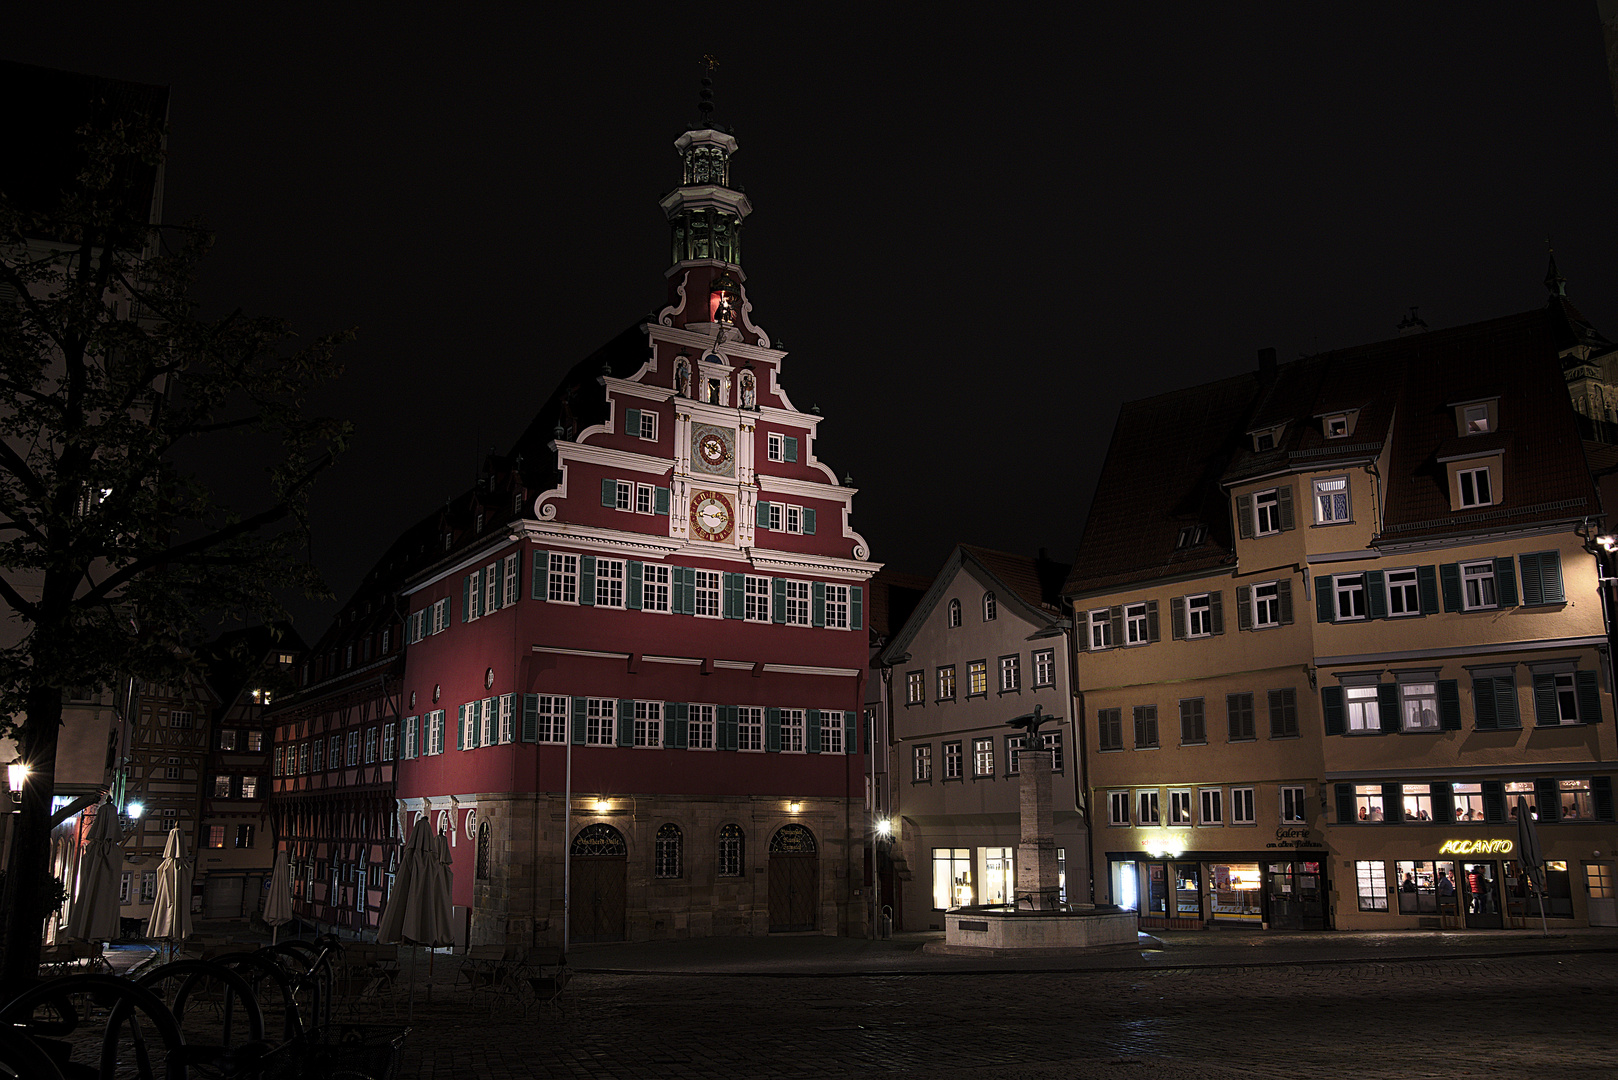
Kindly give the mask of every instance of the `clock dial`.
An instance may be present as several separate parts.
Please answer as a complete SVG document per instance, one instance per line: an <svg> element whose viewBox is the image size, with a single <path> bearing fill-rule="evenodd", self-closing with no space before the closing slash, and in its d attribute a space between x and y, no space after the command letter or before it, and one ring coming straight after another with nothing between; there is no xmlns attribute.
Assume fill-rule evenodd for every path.
<svg viewBox="0 0 1618 1080"><path fill-rule="evenodd" d="M696 472L719 476L735 476L735 433L731 429L704 424L694 424L692 428L692 469Z"/></svg>
<svg viewBox="0 0 1618 1080"><path fill-rule="evenodd" d="M723 493L708 491L698 491L692 495L690 507L690 522L693 535L701 539L716 542L728 539L732 533L734 525L734 515L730 501Z"/></svg>

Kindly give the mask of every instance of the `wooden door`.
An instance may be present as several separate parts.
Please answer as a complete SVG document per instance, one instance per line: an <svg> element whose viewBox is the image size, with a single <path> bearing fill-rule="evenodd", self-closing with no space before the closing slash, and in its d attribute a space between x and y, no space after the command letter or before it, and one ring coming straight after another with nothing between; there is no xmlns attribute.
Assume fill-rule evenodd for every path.
<svg viewBox="0 0 1618 1080"><path fill-rule="evenodd" d="M571 858L570 939L575 942L621 941L625 939L627 856L582 855Z"/></svg>

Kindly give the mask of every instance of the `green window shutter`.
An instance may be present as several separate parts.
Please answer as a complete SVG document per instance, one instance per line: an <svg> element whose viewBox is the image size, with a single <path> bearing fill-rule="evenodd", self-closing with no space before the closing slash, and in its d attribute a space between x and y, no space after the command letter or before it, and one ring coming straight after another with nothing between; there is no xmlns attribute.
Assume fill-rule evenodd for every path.
<svg viewBox="0 0 1618 1080"><path fill-rule="evenodd" d="M1338 824L1350 824L1356 821L1353 786L1349 784L1339 783L1335 785L1335 796L1337 819Z"/></svg>
<svg viewBox="0 0 1618 1080"><path fill-rule="evenodd" d="M1579 671L1574 674L1578 709L1581 722L1588 724L1599 724L1602 720L1600 695L1596 671Z"/></svg>
<svg viewBox="0 0 1618 1080"><path fill-rule="evenodd" d="M1484 820L1488 823L1502 823L1506 822L1505 800L1503 782L1496 780L1486 780L1481 783L1484 806Z"/></svg>
<svg viewBox="0 0 1618 1080"><path fill-rule="evenodd" d="M1334 622L1335 618L1334 593L1332 587L1332 577L1328 575L1323 575L1316 578L1314 582L1317 611L1317 622L1324 623Z"/></svg>
<svg viewBox="0 0 1618 1080"><path fill-rule="evenodd" d="M1458 680L1439 680L1437 687L1441 730L1461 731L1462 727Z"/></svg>
<svg viewBox="0 0 1618 1080"><path fill-rule="evenodd" d="M642 608L643 595L644 564L639 561L627 561L626 566L626 578L625 601L626 609L637 610Z"/></svg>
<svg viewBox="0 0 1618 1080"><path fill-rule="evenodd" d="M1592 795L1594 815L1596 819L1608 822L1614 821L1614 803L1612 785L1612 778L1608 776L1594 776L1592 780Z"/></svg>
<svg viewBox="0 0 1618 1080"><path fill-rule="evenodd" d="M1109 609L1109 619L1111 624L1112 642L1113 646L1120 646L1124 644L1124 634L1123 609L1121 605L1115 605Z"/></svg>
<svg viewBox="0 0 1618 1080"><path fill-rule="evenodd" d="M463 580L463 586L462 623L470 622L475 616L472 612L472 575L467 575Z"/></svg>
<svg viewBox="0 0 1618 1080"><path fill-rule="evenodd" d="M1281 579L1277 584L1280 613L1280 621L1282 625L1288 625L1293 623L1294 617L1291 588L1292 584L1290 579Z"/></svg>
<svg viewBox="0 0 1618 1080"><path fill-rule="evenodd" d="M1185 597L1171 597L1171 640L1184 640L1186 636L1186 608Z"/></svg>
<svg viewBox="0 0 1618 1080"><path fill-rule="evenodd" d="M1293 509L1293 487L1289 484L1281 486L1277 489L1277 505L1280 521L1280 530L1289 531L1295 528L1295 521Z"/></svg>
<svg viewBox="0 0 1618 1080"><path fill-rule="evenodd" d="M670 511L670 489L666 487L656 487L654 494L654 510L657 515L668 515Z"/></svg>
<svg viewBox="0 0 1618 1080"><path fill-rule="evenodd" d="M744 578L742 574L725 572L722 576L722 616L727 619L741 619L744 614L744 596L743 592Z"/></svg>
<svg viewBox="0 0 1618 1080"><path fill-rule="evenodd" d="M798 441L797 437L783 436L783 457L785 462L796 462L798 459Z"/></svg>
<svg viewBox="0 0 1618 1080"><path fill-rule="evenodd" d="M802 512L802 531L804 535L814 535L816 530L815 528L816 520L816 511L812 508L805 507Z"/></svg>
<svg viewBox="0 0 1618 1080"><path fill-rule="evenodd" d="M1339 686L1323 686L1320 691L1325 730L1326 735L1343 735L1346 730L1346 725L1343 689Z"/></svg>
<svg viewBox="0 0 1618 1080"><path fill-rule="evenodd" d="M532 743L537 743L539 694L523 694L523 705L521 735L521 742Z"/></svg>
<svg viewBox="0 0 1618 1080"><path fill-rule="evenodd" d="M1462 595L1459 563L1448 563L1438 566L1441 583L1444 612L1456 612L1462 610Z"/></svg>
<svg viewBox="0 0 1618 1080"><path fill-rule="evenodd" d="M758 528L768 529L769 521L769 509L770 503L760 500L756 506L755 523Z"/></svg>
<svg viewBox="0 0 1618 1080"><path fill-rule="evenodd" d="M596 556L590 555L581 555L579 559L579 581L578 604L585 606L593 606L595 595L595 578Z"/></svg>
<svg viewBox="0 0 1618 1080"><path fill-rule="evenodd" d="M771 707L766 709L765 733L765 751L777 753L781 751L781 735L780 712L779 708Z"/></svg>
<svg viewBox="0 0 1618 1080"><path fill-rule="evenodd" d="M1558 783L1555 778L1535 778L1535 800L1538 816L1537 820L1541 823L1558 821L1560 816L1560 796Z"/></svg>
<svg viewBox="0 0 1618 1080"><path fill-rule="evenodd" d="M1559 551L1549 551L1540 554L1540 568L1543 592L1543 602L1548 604L1565 602L1566 598L1563 582Z"/></svg>
<svg viewBox="0 0 1618 1080"><path fill-rule="evenodd" d="M1496 677L1494 681L1496 696L1496 709L1499 727L1503 729L1520 727L1520 718L1515 680L1511 677Z"/></svg>
<svg viewBox="0 0 1618 1080"><path fill-rule="evenodd" d="M814 627L825 627L825 585L822 581L811 582L811 622Z"/></svg>
<svg viewBox="0 0 1618 1080"><path fill-rule="evenodd" d="M1448 782L1435 782L1431 785L1433 821L1443 823L1450 823L1454 821L1453 785Z"/></svg>
<svg viewBox="0 0 1618 1080"><path fill-rule="evenodd" d="M1224 631L1224 626L1222 608L1222 591L1215 590L1209 593L1211 623L1213 635L1222 635Z"/></svg>
<svg viewBox="0 0 1618 1080"><path fill-rule="evenodd" d="M738 707L733 705L722 705L717 707L717 749L725 751L736 751L738 747Z"/></svg>
<svg viewBox="0 0 1618 1080"><path fill-rule="evenodd" d="M504 605L505 591L505 561L503 558L496 561L492 568L495 577L494 606L489 610L493 611L499 609Z"/></svg>
<svg viewBox="0 0 1618 1080"><path fill-rule="evenodd" d="M1381 731L1385 733L1398 733L1401 729L1399 690L1396 683L1379 683L1377 689L1380 725Z"/></svg>
<svg viewBox="0 0 1618 1080"><path fill-rule="evenodd" d="M1382 787L1384 810L1384 824L1401 823L1405 822L1402 792L1402 784L1396 783L1384 783Z"/></svg>
<svg viewBox="0 0 1618 1080"><path fill-rule="evenodd" d="M615 479L608 478L601 481L601 499L603 507L616 508L617 502L617 483Z"/></svg>
<svg viewBox="0 0 1618 1080"><path fill-rule="evenodd" d="M1160 626L1158 604L1157 600L1148 600L1146 604L1147 612L1147 642L1154 643L1160 641Z"/></svg>
<svg viewBox="0 0 1618 1080"><path fill-rule="evenodd" d="M675 614L685 614L687 588L684 575L684 568L678 566L671 568L671 611Z"/></svg>
<svg viewBox="0 0 1618 1080"><path fill-rule="evenodd" d="M1496 698L1493 678L1481 677L1473 680L1475 723L1475 730L1498 730L1499 725L1496 707Z"/></svg>
<svg viewBox="0 0 1618 1080"><path fill-rule="evenodd" d="M1557 726L1560 722L1554 674L1536 672L1533 676L1533 692L1536 726Z"/></svg>
<svg viewBox="0 0 1618 1080"><path fill-rule="evenodd" d="M1251 629L1251 623L1252 613L1250 596L1252 589L1248 586L1238 586L1236 590L1237 606L1238 629L1244 631Z"/></svg>
<svg viewBox="0 0 1618 1080"><path fill-rule="evenodd" d="M587 700L583 697L573 697L572 702L572 745L584 745L586 741L587 707Z"/></svg>
<svg viewBox="0 0 1618 1080"><path fill-rule="evenodd" d="M774 623L781 624L786 623L786 579L773 578L771 583L772 597L772 619Z"/></svg>
<svg viewBox="0 0 1618 1080"><path fill-rule="evenodd" d="M684 603L680 613L687 615L695 615L695 587L696 571L693 567L682 568L683 577L685 586L684 591Z"/></svg>
<svg viewBox="0 0 1618 1080"><path fill-rule="evenodd" d="M1522 594L1522 603L1526 606L1544 604L1544 593L1540 562L1542 556L1537 553L1525 553L1519 556Z"/></svg>
<svg viewBox="0 0 1618 1080"><path fill-rule="evenodd" d="M664 744L666 748L677 749L686 749L688 745L688 731L689 705L685 703L670 702L665 705L664 714Z"/></svg>
<svg viewBox="0 0 1618 1080"><path fill-rule="evenodd" d="M625 413L625 421L623 433L639 438L640 434L640 409L627 409Z"/></svg>
<svg viewBox="0 0 1618 1080"><path fill-rule="evenodd" d="M1422 615L1438 614L1440 610L1438 581L1435 567L1431 565L1417 566L1419 601ZM1457 578L1457 595L1458 593L1458 576Z"/></svg>
<svg viewBox="0 0 1618 1080"><path fill-rule="evenodd" d="M849 616L850 620L850 629L855 630L863 630L863 586L851 586L849 590L850 600Z"/></svg>
<svg viewBox="0 0 1618 1080"><path fill-rule="evenodd" d="M635 703L633 699L619 699L617 707L617 745L621 747L630 747L634 745L634 709Z"/></svg>
<svg viewBox="0 0 1618 1080"><path fill-rule="evenodd" d="M548 552L536 549L533 553L531 579L531 599L542 601L547 600L548 580Z"/></svg>
<svg viewBox="0 0 1618 1080"><path fill-rule="evenodd" d="M1367 618L1375 619L1387 618L1387 607L1384 571L1366 571L1364 578L1364 586Z"/></svg>
<svg viewBox="0 0 1618 1080"><path fill-rule="evenodd" d="M1239 537L1245 539L1253 538L1254 532L1253 498L1251 494L1245 494L1237 497L1236 504L1236 512Z"/></svg>
<svg viewBox="0 0 1618 1080"><path fill-rule="evenodd" d="M466 726L466 718L467 706L463 704L458 710L458 718L455 739L455 748L459 751L465 749L464 742L464 734Z"/></svg>
<svg viewBox="0 0 1618 1080"><path fill-rule="evenodd" d="M1516 607L1518 602L1514 559L1508 555L1494 559L1499 608Z"/></svg>
<svg viewBox="0 0 1618 1080"><path fill-rule="evenodd" d="M820 711L816 709L806 710L805 747L807 753L817 754L821 752L820 727Z"/></svg>

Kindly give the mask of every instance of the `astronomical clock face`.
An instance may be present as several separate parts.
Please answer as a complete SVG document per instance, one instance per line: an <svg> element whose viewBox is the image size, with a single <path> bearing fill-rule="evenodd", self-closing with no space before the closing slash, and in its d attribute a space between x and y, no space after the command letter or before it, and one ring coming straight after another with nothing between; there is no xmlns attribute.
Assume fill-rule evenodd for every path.
<svg viewBox="0 0 1618 1080"><path fill-rule="evenodd" d="M693 424L692 429L692 467L694 472L711 475L731 477L735 475L735 434L733 430L706 424Z"/></svg>
<svg viewBox="0 0 1618 1080"><path fill-rule="evenodd" d="M729 498L724 493L709 491L697 491L691 496L690 511L690 523L692 534L697 538L713 542L720 542L728 539L733 533L735 521L734 509Z"/></svg>

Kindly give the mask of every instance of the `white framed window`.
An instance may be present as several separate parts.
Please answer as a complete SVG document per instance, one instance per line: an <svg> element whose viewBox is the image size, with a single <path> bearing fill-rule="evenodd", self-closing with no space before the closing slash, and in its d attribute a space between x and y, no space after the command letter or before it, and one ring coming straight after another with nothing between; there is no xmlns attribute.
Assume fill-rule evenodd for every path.
<svg viewBox="0 0 1618 1080"><path fill-rule="evenodd" d="M498 739L501 744L508 744L514 741L515 709L516 694L506 694L498 698Z"/></svg>
<svg viewBox="0 0 1618 1080"><path fill-rule="evenodd" d="M694 594L694 614L699 617L719 618L721 614L720 600L721 592L721 574L717 571L696 570L694 574L695 581Z"/></svg>
<svg viewBox="0 0 1618 1080"><path fill-rule="evenodd" d="M662 702L636 700L634 707L634 743L635 747L656 748L662 745Z"/></svg>
<svg viewBox="0 0 1618 1080"><path fill-rule="evenodd" d="M625 600L625 560L598 558L596 562L595 583L595 603L597 607L623 608Z"/></svg>
<svg viewBox="0 0 1618 1080"><path fill-rule="evenodd" d="M549 602L578 603L578 581L579 557L574 554L551 552L548 561L548 589L547 594Z"/></svg>
<svg viewBox="0 0 1618 1080"><path fill-rule="evenodd" d="M932 748L930 744L914 745L912 752L912 779L916 782L930 782L932 778Z"/></svg>
<svg viewBox="0 0 1618 1080"><path fill-rule="evenodd" d="M1281 625L1281 612L1279 582L1268 582L1253 586L1252 591L1253 617L1253 627L1258 628L1272 627Z"/></svg>
<svg viewBox="0 0 1618 1080"><path fill-rule="evenodd" d="M770 502L762 504L766 507L766 529L773 531L783 531L783 518L784 504Z"/></svg>
<svg viewBox="0 0 1618 1080"><path fill-rule="evenodd" d="M962 624L962 608L959 599L951 599L948 606L948 624L949 628L959 628Z"/></svg>
<svg viewBox="0 0 1618 1080"><path fill-rule="evenodd" d="M942 701L954 700L956 696L956 673L954 665L944 665L937 668L937 691L938 699Z"/></svg>
<svg viewBox="0 0 1618 1080"><path fill-rule="evenodd" d="M744 617L746 621L766 623L771 622L770 585L770 578L746 575L744 586Z"/></svg>
<svg viewBox="0 0 1618 1080"><path fill-rule="evenodd" d="M1347 477L1334 477L1314 480L1313 484L1315 517L1316 524L1336 524L1350 521L1350 505L1348 481Z"/></svg>
<svg viewBox="0 0 1618 1080"><path fill-rule="evenodd" d="M1230 817L1232 825L1256 825L1256 818L1254 806L1254 789L1249 787L1231 789L1231 810Z"/></svg>
<svg viewBox="0 0 1618 1080"><path fill-rule="evenodd" d="M807 712L802 709L780 709L780 741L782 753L804 753L805 718Z"/></svg>
<svg viewBox="0 0 1618 1080"><path fill-rule="evenodd" d="M638 424L636 433L640 439L656 441L657 433L657 413L650 410L643 409L638 411Z"/></svg>
<svg viewBox="0 0 1618 1080"><path fill-rule="evenodd" d="M1281 532L1281 521L1278 489L1254 493L1255 534L1261 536L1275 534Z"/></svg>
<svg viewBox="0 0 1618 1080"><path fill-rule="evenodd" d="M968 696L983 696L987 694L987 664L985 659L968 663Z"/></svg>
<svg viewBox="0 0 1618 1080"><path fill-rule="evenodd" d="M1308 819L1308 810L1305 800L1306 790L1304 786L1282 785L1279 790L1280 821L1287 823L1306 823Z"/></svg>
<svg viewBox="0 0 1618 1080"><path fill-rule="evenodd" d="M1170 794L1170 823L1177 825L1187 825L1193 823L1192 808L1192 794L1190 790L1172 790Z"/></svg>
<svg viewBox="0 0 1618 1080"><path fill-rule="evenodd" d="M1361 822L1385 822L1384 789L1379 785L1354 785L1354 796L1357 820Z"/></svg>
<svg viewBox="0 0 1618 1080"><path fill-rule="evenodd" d="M785 580L784 585L784 622L789 625L807 626L811 624L810 610L810 583L805 581Z"/></svg>
<svg viewBox="0 0 1618 1080"><path fill-rule="evenodd" d="M1000 679L1000 692L1020 691L1020 655L1014 655L1001 657L999 661Z"/></svg>
<svg viewBox="0 0 1618 1080"><path fill-rule="evenodd" d="M512 552L505 557L503 574L504 588L504 594L501 602L503 607L515 604L518 600L520 579L519 569L520 552ZM384 631L382 649L385 653L388 648L387 635Z"/></svg>
<svg viewBox="0 0 1618 1080"><path fill-rule="evenodd" d="M643 565L642 603L640 610L657 613L669 613L671 609L671 575L669 566L648 563Z"/></svg>
<svg viewBox="0 0 1618 1080"><path fill-rule="evenodd" d="M1487 404L1476 404L1463 407L1463 417L1464 433L1468 435L1486 433L1490 431L1489 410Z"/></svg>
<svg viewBox="0 0 1618 1080"><path fill-rule="evenodd" d="M1410 821L1433 821L1432 789L1430 784L1415 784L1407 783L1402 786L1403 820Z"/></svg>
<svg viewBox="0 0 1618 1080"><path fill-rule="evenodd" d="M1419 615L1421 611L1419 592L1418 572L1414 567L1386 572L1385 578L1388 603L1387 608L1389 617Z"/></svg>
<svg viewBox="0 0 1618 1080"><path fill-rule="evenodd" d="M1460 507L1486 506L1492 504L1490 469L1486 466L1456 471Z"/></svg>
<svg viewBox="0 0 1618 1080"><path fill-rule="evenodd" d="M1386 880L1386 863L1379 861L1356 861L1355 866L1358 909L1364 911L1389 911L1389 899Z"/></svg>
<svg viewBox="0 0 1618 1080"><path fill-rule="evenodd" d="M1344 685L1343 690L1347 731L1352 732L1380 732L1381 728L1377 685Z"/></svg>
<svg viewBox="0 0 1618 1080"><path fill-rule="evenodd" d="M1332 587L1335 603L1335 621L1345 621L1364 619L1366 614L1366 604L1364 574L1338 575L1332 578Z"/></svg>
<svg viewBox="0 0 1618 1080"><path fill-rule="evenodd" d="M459 715L460 735L459 748L464 751L472 749L477 745L479 712L479 703L475 701L462 706Z"/></svg>
<svg viewBox="0 0 1618 1080"><path fill-rule="evenodd" d="M785 505L785 532L799 534L803 532L803 508L795 505Z"/></svg>
<svg viewBox="0 0 1618 1080"><path fill-rule="evenodd" d="M384 725L382 732L381 760L385 762L394 760L397 747L397 723L390 723Z"/></svg>
<svg viewBox="0 0 1618 1080"><path fill-rule="evenodd" d="M634 503L634 484L628 481L618 480L615 484L615 509L626 512L632 511Z"/></svg>
<svg viewBox="0 0 1618 1080"><path fill-rule="evenodd" d="M363 760L365 764L371 764L377 761L378 743L378 730L373 727L365 730Z"/></svg>
<svg viewBox="0 0 1618 1080"><path fill-rule="evenodd" d="M1213 632L1212 603L1210 594L1186 596L1187 625L1186 629L1187 637L1199 637L1210 636Z"/></svg>
<svg viewBox="0 0 1618 1080"><path fill-rule="evenodd" d="M569 698L564 695L538 695L536 737L538 742L561 744L568 742Z"/></svg>
<svg viewBox="0 0 1618 1080"><path fill-rule="evenodd" d="M1127 827L1132 824L1130 812L1130 793L1126 791L1113 791L1108 794L1109 816L1109 826Z"/></svg>
<svg viewBox="0 0 1618 1080"><path fill-rule="evenodd" d="M1090 650L1100 650L1110 648L1114 643L1112 639L1112 627L1109 609L1103 608L1088 612Z"/></svg>
<svg viewBox="0 0 1618 1080"><path fill-rule="evenodd" d="M612 746L616 741L616 699L587 698L585 741L587 745Z"/></svg>
<svg viewBox="0 0 1618 1080"><path fill-rule="evenodd" d="M843 712L839 710L822 710L820 714L820 729L821 753L840 754L844 753L844 741Z"/></svg>
<svg viewBox="0 0 1618 1080"><path fill-rule="evenodd" d="M994 592L985 592L983 599L983 618L985 622L990 621L994 621L997 617L997 602Z"/></svg>
<svg viewBox="0 0 1618 1080"><path fill-rule="evenodd" d="M643 484L636 484L636 491L635 512L641 514L649 515L654 513L655 497L653 485Z"/></svg>
<svg viewBox="0 0 1618 1080"><path fill-rule="evenodd" d="M1556 705L1555 714L1559 724L1576 724L1580 722L1575 672L1558 672L1553 675Z"/></svg>
<svg viewBox="0 0 1618 1080"><path fill-rule="evenodd" d="M1495 565L1493 561L1460 564L1463 592L1463 609L1470 610L1498 607L1498 597L1495 574Z"/></svg>
<svg viewBox="0 0 1618 1080"><path fill-rule="evenodd" d="M345 766L354 766L360 764L361 748L361 731L355 730L347 733Z"/></svg>
<svg viewBox="0 0 1618 1080"><path fill-rule="evenodd" d="M501 580L501 567L498 562L489 564L485 569L483 578L484 596L483 613L487 614L499 609L502 601Z"/></svg>
<svg viewBox="0 0 1618 1080"><path fill-rule="evenodd" d="M1326 415L1322 420L1322 427L1324 435L1329 439L1345 438L1349 433L1350 427L1348 414L1344 413Z"/></svg>
<svg viewBox="0 0 1618 1080"><path fill-rule="evenodd" d="M1054 661L1055 653L1053 649L1035 651L1033 655L1034 687L1041 687L1054 686L1055 665Z"/></svg>
<svg viewBox="0 0 1618 1080"><path fill-rule="evenodd" d="M1221 788L1202 788L1199 792L1200 809L1201 813L1199 823L1203 826L1217 826L1223 824L1223 792Z"/></svg>
<svg viewBox="0 0 1618 1080"><path fill-rule="evenodd" d="M994 742L992 738L977 738L972 741L974 766L973 775L977 777L992 777L994 773Z"/></svg>
<svg viewBox="0 0 1618 1080"><path fill-rule="evenodd" d="M1440 729L1440 720L1436 679L1400 681L1399 687L1402 729L1406 731L1436 731Z"/></svg>
<svg viewBox="0 0 1618 1080"><path fill-rule="evenodd" d="M925 699L924 671L917 670L906 673L906 701L907 705L923 704Z"/></svg>
<svg viewBox="0 0 1618 1080"><path fill-rule="evenodd" d="M762 707L748 706L739 706L737 712L737 750L749 752L762 752L764 748L764 729L765 711Z"/></svg>
<svg viewBox="0 0 1618 1080"><path fill-rule="evenodd" d="M1155 789L1151 789L1137 792L1136 804L1137 810L1136 821L1138 825L1161 825L1160 799L1159 792Z"/></svg>
<svg viewBox="0 0 1618 1080"><path fill-rule="evenodd" d="M846 630L849 626L849 590L847 585L827 584L825 588L825 617L824 624L826 628Z"/></svg>
<svg viewBox="0 0 1618 1080"><path fill-rule="evenodd" d="M962 743L958 740L943 743L944 757L944 780L961 780L963 775L963 752Z"/></svg>
<svg viewBox="0 0 1618 1080"><path fill-rule="evenodd" d="M495 745L498 734L498 714L497 698L486 698L481 701L481 720L480 745L485 746Z"/></svg>
<svg viewBox="0 0 1618 1080"><path fill-rule="evenodd" d="M784 440L782 435L778 433L768 433L767 438L767 460L774 462L780 462L784 460Z"/></svg>
<svg viewBox="0 0 1618 1080"><path fill-rule="evenodd" d="M1149 637L1148 606L1144 603L1127 605L1124 610L1125 638L1126 644L1133 645L1148 643Z"/></svg>
<svg viewBox="0 0 1618 1080"><path fill-rule="evenodd" d="M447 630L450 624L449 605L449 598L442 598L434 603L431 610L433 616L431 633L436 634Z"/></svg>
<svg viewBox="0 0 1618 1080"><path fill-rule="evenodd" d="M444 753L446 710L436 710L429 716L429 754L440 755Z"/></svg>

